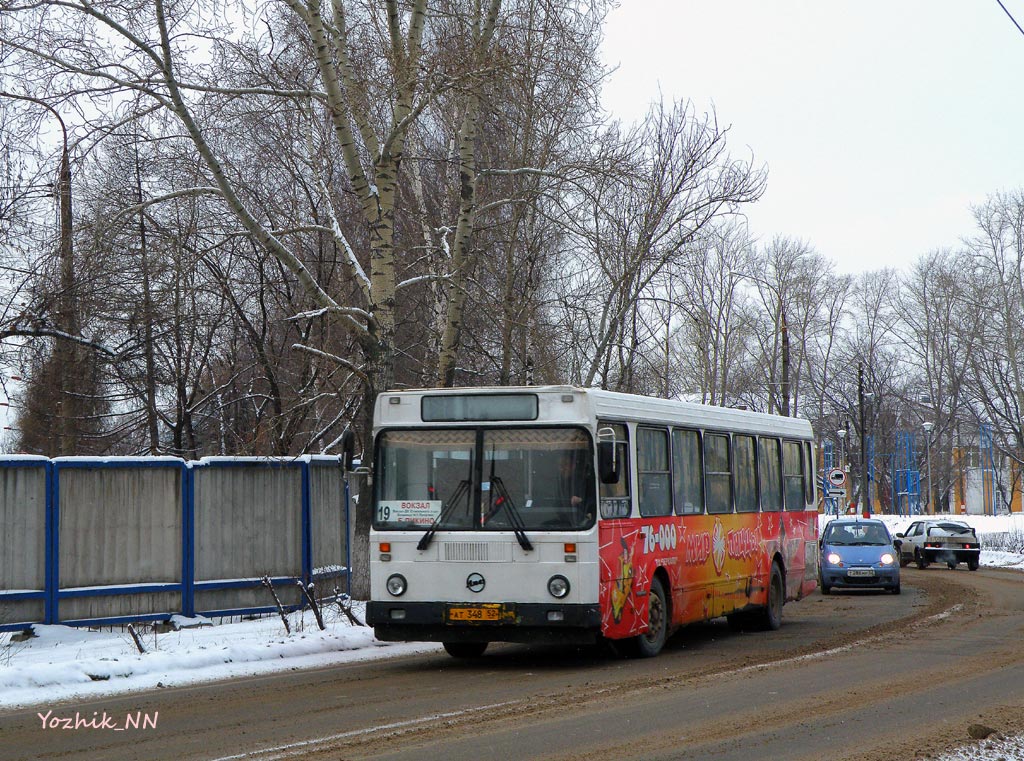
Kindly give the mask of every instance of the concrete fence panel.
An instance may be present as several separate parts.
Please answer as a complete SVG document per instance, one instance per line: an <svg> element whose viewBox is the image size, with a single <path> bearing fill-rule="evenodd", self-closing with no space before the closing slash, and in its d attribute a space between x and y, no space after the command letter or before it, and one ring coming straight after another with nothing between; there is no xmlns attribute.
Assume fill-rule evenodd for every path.
<svg viewBox="0 0 1024 761"><path fill-rule="evenodd" d="M299 604L302 595L295 585L282 580L303 577L303 491L305 462L301 461L278 461L259 458L246 459L206 458L193 467L195 503L195 611L206 614L229 611L234 608L250 608L274 604L270 592L256 582L264 576L274 580L279 598L286 605Z"/></svg>
<svg viewBox="0 0 1024 761"><path fill-rule="evenodd" d="M59 527L59 618L64 621L136 614L147 617L181 610L183 563L182 531L185 463L175 458L83 460L79 458L60 458L54 461Z"/></svg>
<svg viewBox="0 0 1024 761"><path fill-rule="evenodd" d="M341 467L336 461L324 462L313 460L310 470L310 486L312 557L313 577L318 587L327 590L343 583L349 572L349 547L347 538L346 503L346 487Z"/></svg>
<svg viewBox="0 0 1024 761"><path fill-rule="evenodd" d="M8 622L27 622L43 620L46 612L48 519L47 489L50 469L49 461L40 457L22 457L13 459L0 460L0 557L0 624Z"/></svg>

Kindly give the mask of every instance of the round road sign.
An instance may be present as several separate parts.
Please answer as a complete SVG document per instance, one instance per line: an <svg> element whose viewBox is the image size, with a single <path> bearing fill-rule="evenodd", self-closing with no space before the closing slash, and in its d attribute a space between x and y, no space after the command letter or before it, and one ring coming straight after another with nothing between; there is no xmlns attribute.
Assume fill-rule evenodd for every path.
<svg viewBox="0 0 1024 761"><path fill-rule="evenodd" d="M846 483L847 477L845 472L841 469L837 468L833 468L828 472L827 477L828 481L832 486L839 487L844 486Z"/></svg>

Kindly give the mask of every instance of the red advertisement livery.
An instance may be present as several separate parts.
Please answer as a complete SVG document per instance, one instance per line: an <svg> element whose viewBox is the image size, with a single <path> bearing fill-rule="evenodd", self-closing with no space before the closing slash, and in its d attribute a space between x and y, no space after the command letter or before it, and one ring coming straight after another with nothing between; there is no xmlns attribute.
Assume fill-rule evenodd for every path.
<svg viewBox="0 0 1024 761"><path fill-rule="evenodd" d="M648 606L644 595L656 573L663 573L667 579L674 627L767 605L768 583L772 559L780 559L787 576L786 599L799 599L816 589L814 559L808 576L807 546L815 547L817 520L808 520L803 513L765 513L746 515L670 517L650 520L632 519L603 522L600 526L601 634L610 639L623 639L644 633L648 625Z"/></svg>

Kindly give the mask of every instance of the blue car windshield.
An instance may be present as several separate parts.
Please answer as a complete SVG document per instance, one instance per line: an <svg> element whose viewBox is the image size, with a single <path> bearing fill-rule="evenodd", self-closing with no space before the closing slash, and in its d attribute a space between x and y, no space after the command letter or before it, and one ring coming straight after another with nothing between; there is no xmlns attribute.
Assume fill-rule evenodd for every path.
<svg viewBox="0 0 1024 761"><path fill-rule="evenodd" d="M892 543L883 526L867 525L862 524L853 526L835 526L829 527L824 540L826 544L837 546L886 546Z"/></svg>

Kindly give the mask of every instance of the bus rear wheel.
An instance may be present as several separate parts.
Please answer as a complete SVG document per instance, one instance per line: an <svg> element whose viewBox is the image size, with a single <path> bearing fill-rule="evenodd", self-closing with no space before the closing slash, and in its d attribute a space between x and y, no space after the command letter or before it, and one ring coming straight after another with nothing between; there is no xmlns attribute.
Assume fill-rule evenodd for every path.
<svg viewBox="0 0 1024 761"><path fill-rule="evenodd" d="M785 601L785 590L782 572L777 562L773 562L769 578L768 595L765 608L758 615L760 627L765 630L778 630L781 626L783 605Z"/></svg>
<svg viewBox="0 0 1024 761"><path fill-rule="evenodd" d="M488 646L488 642L443 642L443 647L449 655L455 658L476 658L482 656Z"/></svg>
<svg viewBox="0 0 1024 761"><path fill-rule="evenodd" d="M649 602L649 624L647 632L634 638L634 647L635 655L639 657L653 657L659 654L663 647L667 638L669 613L664 590L661 582L656 576L652 581L648 596Z"/></svg>

